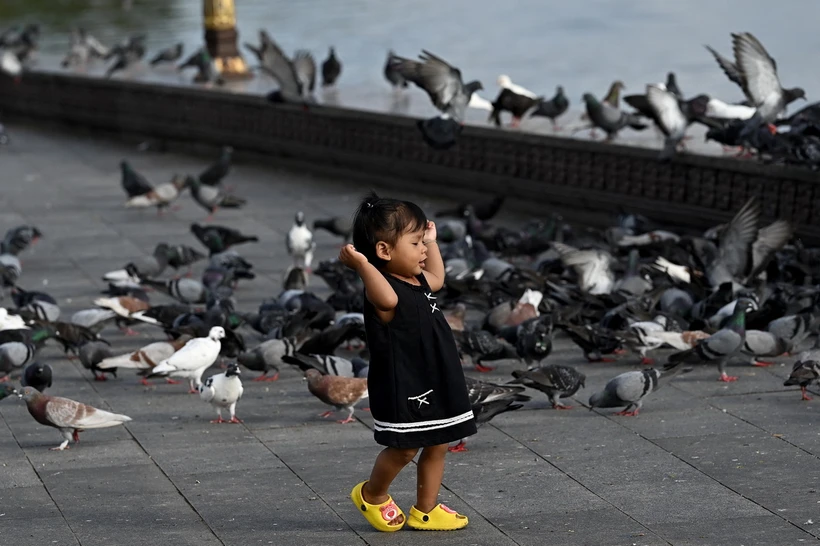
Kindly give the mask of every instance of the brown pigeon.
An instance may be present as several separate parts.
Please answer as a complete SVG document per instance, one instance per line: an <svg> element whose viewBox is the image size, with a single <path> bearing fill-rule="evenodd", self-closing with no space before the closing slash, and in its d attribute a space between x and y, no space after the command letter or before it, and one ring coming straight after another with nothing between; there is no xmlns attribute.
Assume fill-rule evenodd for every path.
<svg viewBox="0 0 820 546"><path fill-rule="evenodd" d="M50 449L61 451L69 448L68 443L73 438L75 442L79 442L79 432L89 429L110 427L120 425L132 420L130 417L101 410L88 405L64 398L45 395L30 387L25 387L20 395L26 402L29 412L35 420L41 424L59 429L65 440L58 447Z"/></svg>
<svg viewBox="0 0 820 546"><path fill-rule="evenodd" d="M329 375L323 375L319 370L309 369L304 373L308 383L308 388L311 393L325 403L334 406L337 410L348 409L348 416L344 419L337 422L341 424L353 422L354 405L363 399L368 398L367 379L363 378L354 378ZM334 412L329 410L320 415L327 418Z"/></svg>

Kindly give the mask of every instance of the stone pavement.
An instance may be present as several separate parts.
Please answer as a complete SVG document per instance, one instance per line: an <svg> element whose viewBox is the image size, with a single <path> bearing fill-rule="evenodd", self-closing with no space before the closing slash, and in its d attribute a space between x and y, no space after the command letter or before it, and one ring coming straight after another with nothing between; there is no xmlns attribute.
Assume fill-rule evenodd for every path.
<svg viewBox="0 0 820 546"><path fill-rule="evenodd" d="M237 407L244 425L211 425L212 409L180 386L142 387L127 369L108 383L91 382L91 374L49 346L42 355L55 369L55 385L48 391L132 416L128 426L85 432L80 444L65 452L47 451L61 440L57 431L35 423L17 398L0 402L0 543L14 545L297 545L425 544L494 545L793 545L816 540L820 533L820 434L817 402L801 402L799 392L780 386L791 365L785 362L770 369L734 367L739 383L718 384L716 369L698 369L666 384L646 402L640 417L613 417L613 411L553 411L539 392L524 409L500 416L471 439L469 452L449 455L441 500L471 517L470 527L458 533L374 533L347 499L351 486L365 477L379 448L372 440L370 415L357 410L358 424L342 425L316 417L325 407L309 394L297 371L285 368L278 383L253 383L245 371L245 395ZM22 287L48 291L59 300L65 317L90 304L104 286L100 275L152 250L158 241L196 243L187 225L206 216L185 194L181 210L159 220L153 211L124 210L117 163L124 157L156 183L176 172L199 172L216 152L204 157L139 152L131 145L11 123L12 146L0 149L0 231L24 222L36 224L46 236L23 256ZM228 180L251 202L243 211L219 211L216 222L259 235L260 243L239 248L257 266L258 279L241 285L236 295L243 310L253 310L261 299L278 294L285 262L283 238L296 210L304 210L309 220L323 215L348 214L366 187L238 161ZM576 365L589 376L575 406L619 372L639 368L633 356L615 364L585 364L579 349L559 337L550 362ZM103 332L116 348L126 352L164 336L146 325L138 338L124 338L116 330ZM414 468L408 467L395 484L393 495L406 511L413 501ZM319 260L335 256L339 242L319 232ZM513 365L502 363L488 378L505 382ZM429 212L443 203L425 196L414 196ZM312 286L326 294L321 279Z"/></svg>

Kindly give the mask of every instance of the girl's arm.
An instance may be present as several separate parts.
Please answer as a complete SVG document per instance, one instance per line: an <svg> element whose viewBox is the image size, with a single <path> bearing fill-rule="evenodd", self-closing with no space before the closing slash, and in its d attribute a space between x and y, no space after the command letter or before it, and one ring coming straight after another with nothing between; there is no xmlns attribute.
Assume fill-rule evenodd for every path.
<svg viewBox="0 0 820 546"><path fill-rule="evenodd" d="M344 264L357 272L361 278L364 284L367 298L374 307L380 319L386 323L391 321L395 313L395 308L398 303L398 297L394 290L386 279L373 265L369 263L364 255L355 250L354 246L349 244L342 248L339 258Z"/></svg>
<svg viewBox="0 0 820 546"><path fill-rule="evenodd" d="M427 256L423 273L432 291L437 292L443 288L445 277L445 268L436 239L437 235L436 227L434 222L428 221L427 228L423 237L423 241L427 249Z"/></svg>

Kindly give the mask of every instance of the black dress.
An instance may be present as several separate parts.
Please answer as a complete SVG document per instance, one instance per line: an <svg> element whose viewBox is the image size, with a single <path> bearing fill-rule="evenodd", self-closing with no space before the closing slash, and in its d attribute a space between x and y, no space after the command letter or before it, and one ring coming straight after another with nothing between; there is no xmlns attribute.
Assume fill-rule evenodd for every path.
<svg viewBox="0 0 820 546"><path fill-rule="evenodd" d="M367 342L371 355L368 377L369 403L375 426L374 437L378 444L398 448L417 448L453 442L477 433L458 352L451 330L423 274L417 277L421 285L417 287L385 273L386 278L399 297L393 320L386 325L379 319L372 304L364 297L364 312Z"/></svg>

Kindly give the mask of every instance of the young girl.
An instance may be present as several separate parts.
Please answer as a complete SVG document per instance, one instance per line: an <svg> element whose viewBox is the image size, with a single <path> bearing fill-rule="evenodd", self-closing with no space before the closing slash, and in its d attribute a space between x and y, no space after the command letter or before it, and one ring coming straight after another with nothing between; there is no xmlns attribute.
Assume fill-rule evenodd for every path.
<svg viewBox="0 0 820 546"><path fill-rule="evenodd" d="M359 273L365 285L365 326L371 358L368 379L370 407L375 425L375 441L386 447L377 457L369 480L355 485L350 498L373 527L386 532L398 531L406 524L411 528L429 530L456 530L468 525L466 517L437 502L448 443L477 433L458 353L452 333L439 307L435 293L442 288L445 275L444 264L436 242L436 229L417 205L407 201L381 198L371 193L358 208L353 225L353 245L344 246L339 260ZM412 461L419 450L416 503L406 518L388 493L389 486L401 470Z"/></svg>

